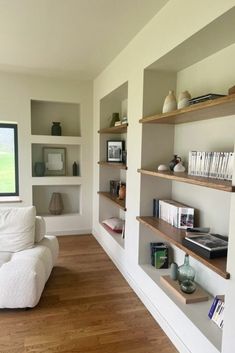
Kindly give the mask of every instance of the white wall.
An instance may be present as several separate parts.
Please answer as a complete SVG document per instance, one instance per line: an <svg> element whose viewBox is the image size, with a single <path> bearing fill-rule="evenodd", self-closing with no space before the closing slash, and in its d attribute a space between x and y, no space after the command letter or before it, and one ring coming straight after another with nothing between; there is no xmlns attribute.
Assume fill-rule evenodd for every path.
<svg viewBox="0 0 235 353"><path fill-rule="evenodd" d="M98 77L94 83L94 184L93 231L97 239L135 289L157 320L166 331L181 352L207 353L212 352L218 352L199 332L193 337L195 327L173 306L167 300L158 290L138 266L139 240L139 225L135 218L140 214L140 192L141 188L140 177L136 170L141 167L141 152L142 128L138 121L143 116L143 103L144 69L177 46L198 31L231 8L235 6L235 1L202 0L196 1L191 0L183 1L172 0L156 15L134 39ZM99 128L100 111L99 106L101 99L128 80L128 147L127 196L126 205L127 209L126 222L125 252L120 255L116 248L115 243L110 240L100 226L98 213L99 205L99 199L96 193L99 187L99 170L96 164L99 159L99 138L97 132ZM185 88L184 71L180 75L178 90L191 89L190 85ZM199 92L200 79L193 93ZM212 89L217 84L215 71ZM229 80L220 88L224 90L226 85L231 85ZM175 135L176 140L182 138L176 130ZM232 334L225 336L232 344ZM224 343L224 352L229 353L226 349ZM226 198L226 208L229 202ZM222 75L222 66L219 71ZM210 76L213 69L210 67ZM228 228L222 227L225 232ZM228 70L225 75L229 76Z"/></svg>
<svg viewBox="0 0 235 353"><path fill-rule="evenodd" d="M19 161L19 187L21 203L6 203L8 204L1 203L1 206L26 206L32 204L32 196L31 175L32 171L31 158L31 146L30 141L31 127L30 104L30 99L75 103L79 103L80 107L82 142L82 171L81 204L81 215L64 216L47 218L47 231L65 234L90 232L91 228L92 217L91 213L92 203L92 145L92 82L86 82L70 81L22 75L14 74L0 73L0 121L14 121L18 123Z"/></svg>

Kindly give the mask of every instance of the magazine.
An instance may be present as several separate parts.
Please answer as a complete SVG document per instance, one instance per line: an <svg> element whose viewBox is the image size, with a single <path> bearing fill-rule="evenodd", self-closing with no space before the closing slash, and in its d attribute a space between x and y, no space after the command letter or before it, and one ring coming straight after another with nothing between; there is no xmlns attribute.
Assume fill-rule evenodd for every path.
<svg viewBox="0 0 235 353"><path fill-rule="evenodd" d="M227 249L228 247L228 242L225 240L221 239L218 237L209 233L198 233L196 234L187 234L185 237L187 240L210 251L213 251Z"/></svg>

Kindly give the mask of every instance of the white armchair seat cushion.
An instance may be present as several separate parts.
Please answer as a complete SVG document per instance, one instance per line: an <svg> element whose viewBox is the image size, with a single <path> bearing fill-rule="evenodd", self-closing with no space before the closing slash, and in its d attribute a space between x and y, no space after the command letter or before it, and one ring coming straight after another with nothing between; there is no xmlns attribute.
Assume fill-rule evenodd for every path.
<svg viewBox="0 0 235 353"><path fill-rule="evenodd" d="M45 236L41 242L35 244L33 248L21 251L16 253L2 252L0 250L0 308L18 308L33 307L38 303L46 282L50 274L58 254L58 242L55 236Z"/></svg>

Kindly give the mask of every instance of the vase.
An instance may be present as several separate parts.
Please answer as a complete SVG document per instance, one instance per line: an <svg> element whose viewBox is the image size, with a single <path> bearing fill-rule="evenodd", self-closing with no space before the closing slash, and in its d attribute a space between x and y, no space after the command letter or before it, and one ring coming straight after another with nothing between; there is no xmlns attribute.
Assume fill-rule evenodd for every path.
<svg viewBox="0 0 235 353"><path fill-rule="evenodd" d="M184 264L180 266L179 265L178 272L178 280L180 284L184 281L187 280L195 281L194 280L195 276L195 271L193 267L189 264L189 256L190 255L186 254L184 260Z"/></svg>
<svg viewBox="0 0 235 353"><path fill-rule="evenodd" d="M182 162L178 162L174 167L173 171L176 172L185 172L185 168L182 164Z"/></svg>
<svg viewBox="0 0 235 353"><path fill-rule="evenodd" d="M120 200L124 200L126 195L126 186L122 184L120 184L119 190L119 194L117 195L119 195L118 199Z"/></svg>
<svg viewBox="0 0 235 353"><path fill-rule="evenodd" d="M170 161L169 166L170 170L173 171L176 164L177 164L181 161L181 157L179 157L179 156L175 154L173 159Z"/></svg>
<svg viewBox="0 0 235 353"><path fill-rule="evenodd" d="M177 104L176 99L174 93L175 92L170 90L168 95L166 97L164 101L162 112L164 113L173 111L177 109Z"/></svg>
<svg viewBox="0 0 235 353"><path fill-rule="evenodd" d="M78 167L76 162L74 162L72 168L73 176L77 176L77 168L78 170L77 166Z"/></svg>
<svg viewBox="0 0 235 353"><path fill-rule="evenodd" d="M183 292L189 294L193 293L196 289L196 285L195 282L189 279L187 279L182 282L181 281L180 287Z"/></svg>
<svg viewBox="0 0 235 353"><path fill-rule="evenodd" d="M61 136L61 131L62 133L61 129L60 122L55 122L51 123L53 124L51 128L51 135L57 136Z"/></svg>
<svg viewBox="0 0 235 353"><path fill-rule="evenodd" d="M40 177L43 176L44 176L45 172L45 163L43 162L36 162L34 167L35 175Z"/></svg>
<svg viewBox="0 0 235 353"><path fill-rule="evenodd" d="M174 262L172 262L170 268L170 276L172 280L177 280L178 276L178 265Z"/></svg>
<svg viewBox="0 0 235 353"><path fill-rule="evenodd" d="M116 122L121 120L119 118L119 113L112 113L111 124L110 122L110 127L114 127Z"/></svg>
<svg viewBox="0 0 235 353"><path fill-rule="evenodd" d="M53 192L52 195L49 206L49 212L54 215L60 215L62 213L63 209L63 203L62 198L60 193Z"/></svg>
<svg viewBox="0 0 235 353"><path fill-rule="evenodd" d="M180 109L181 109L190 105L190 104L189 100L191 99L191 95L190 94L188 91L184 91L179 94L177 108Z"/></svg>

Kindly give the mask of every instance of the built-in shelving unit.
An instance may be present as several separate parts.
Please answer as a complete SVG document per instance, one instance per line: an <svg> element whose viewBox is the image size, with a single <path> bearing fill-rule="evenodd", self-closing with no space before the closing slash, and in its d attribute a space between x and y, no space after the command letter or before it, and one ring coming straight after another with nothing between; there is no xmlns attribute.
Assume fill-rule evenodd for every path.
<svg viewBox="0 0 235 353"><path fill-rule="evenodd" d="M158 218L145 216L146 217L137 217L137 220L143 224L168 242L176 246L196 259L201 262L206 266L221 276L226 279L230 278L229 274L226 270L226 257L219 258L213 259L206 259L192 251L182 244L182 240L185 236L185 231L179 229L172 226L166 222Z"/></svg>
<svg viewBox="0 0 235 353"><path fill-rule="evenodd" d="M185 172L181 173L177 173L169 171L160 172L158 171L142 169L138 169L138 172L145 175L153 176L165 179L196 185L214 189L229 192L233 192L235 191L235 187L233 186L231 181L222 180L210 178L194 176L189 175Z"/></svg>
<svg viewBox="0 0 235 353"><path fill-rule="evenodd" d="M81 171L81 156L82 142L80 122L80 105L76 103L54 102L35 99L31 101L31 137L32 175L31 182L33 193L33 203L36 207L37 213L45 216L56 217L49 214L48 207L52 193L57 192L61 193L64 206L63 215L74 215L80 213L80 193L82 184ZM35 172L35 162L44 162L44 148L62 148L65 152L65 175L60 175L56 173L52 176L37 176ZM60 136L51 135L51 126L54 121L60 122L62 131ZM72 166L75 161L79 167L79 175L73 176Z"/></svg>
<svg viewBox="0 0 235 353"><path fill-rule="evenodd" d="M125 219L125 210L126 212L125 200L119 200L118 195L114 195L112 192L110 182L113 181L119 185L119 182L126 183L126 173L127 167L126 162L107 162L107 141L122 141L125 146L125 150L127 150L127 137L128 123L123 123L117 126L110 126L112 119L113 113L118 113L120 121L125 117L126 120L127 116L127 108L128 88L128 84L125 83L100 100L100 128L98 132L99 136L99 159L98 163L99 167L99 192L98 190L99 198L99 222L102 227L100 231L105 233L106 237L109 236L120 245L123 250L125 246L125 241L120 234L115 233L103 225L102 221L109 218L115 217Z"/></svg>

